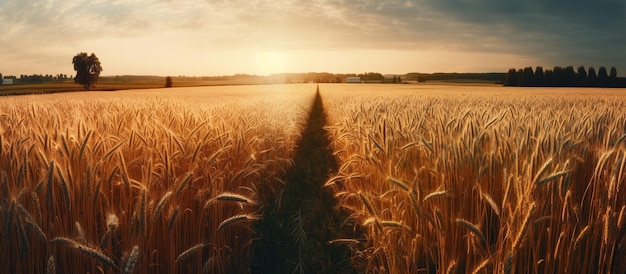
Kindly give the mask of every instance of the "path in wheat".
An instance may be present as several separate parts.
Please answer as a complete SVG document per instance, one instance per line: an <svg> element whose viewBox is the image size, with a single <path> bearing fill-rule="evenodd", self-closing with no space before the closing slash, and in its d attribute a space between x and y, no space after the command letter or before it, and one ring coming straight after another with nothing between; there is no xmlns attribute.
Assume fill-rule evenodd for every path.
<svg viewBox="0 0 626 274"><path fill-rule="evenodd" d="M253 273L288 273L303 271L307 273L354 273L350 263L350 252L347 246L330 245L329 241L339 237L348 237L349 228L341 228L340 224L346 219L346 213L337 212L332 191L323 187L327 179L337 172L337 162L330 148L330 141L325 129L326 117L318 87L317 93L306 124L296 148L293 167L287 171L284 179L286 185L267 206L263 213L263 219L254 226L259 235L252 266Z"/></svg>

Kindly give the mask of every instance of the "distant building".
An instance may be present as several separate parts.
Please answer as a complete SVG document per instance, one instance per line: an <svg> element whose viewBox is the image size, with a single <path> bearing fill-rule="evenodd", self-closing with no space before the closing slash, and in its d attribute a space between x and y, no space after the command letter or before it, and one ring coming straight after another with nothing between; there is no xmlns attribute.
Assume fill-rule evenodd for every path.
<svg viewBox="0 0 626 274"><path fill-rule="evenodd" d="M14 81L13 83L13 79L7 78L3 79L2 80L2 85L13 85Z"/></svg>
<svg viewBox="0 0 626 274"><path fill-rule="evenodd" d="M361 77L347 77L346 79L346 83L360 83L362 82L360 78Z"/></svg>

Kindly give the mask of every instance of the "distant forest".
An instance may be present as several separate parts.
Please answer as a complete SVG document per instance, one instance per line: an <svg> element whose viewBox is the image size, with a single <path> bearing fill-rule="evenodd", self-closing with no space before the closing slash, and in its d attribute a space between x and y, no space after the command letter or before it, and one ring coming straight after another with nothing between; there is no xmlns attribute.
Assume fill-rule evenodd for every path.
<svg viewBox="0 0 626 274"><path fill-rule="evenodd" d="M19 78L16 76L4 76L3 78L0 72L0 79L11 79L15 81L14 83L32 84L39 83L58 82L62 82L72 78L66 74L48 75L37 74L29 75L20 75Z"/></svg>
<svg viewBox="0 0 626 274"><path fill-rule="evenodd" d="M507 73L504 82L505 86L542 87L626 87L626 78L617 77L617 70L613 66L608 73L606 67L600 67L597 73L592 66L587 71L584 66L580 66L576 71L573 66L562 67L557 66L552 69L548 69L544 70L540 65L534 71L531 66L523 69L510 69Z"/></svg>
<svg viewBox="0 0 626 274"><path fill-rule="evenodd" d="M505 73L409 73L404 76L404 79L412 81L422 82L431 81L443 81L466 80L471 80L496 83L502 84L505 78Z"/></svg>

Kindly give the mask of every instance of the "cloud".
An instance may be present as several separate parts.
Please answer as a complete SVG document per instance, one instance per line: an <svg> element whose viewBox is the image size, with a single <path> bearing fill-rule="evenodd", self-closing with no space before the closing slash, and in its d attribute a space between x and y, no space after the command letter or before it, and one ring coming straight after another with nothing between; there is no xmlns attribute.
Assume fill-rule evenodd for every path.
<svg viewBox="0 0 626 274"><path fill-rule="evenodd" d="M554 0L506 1L493 1L479 0L475 1L459 0L430 2L432 8L450 16L456 20L470 25L478 32L488 37L493 37L512 46L512 51L520 54L544 57L551 62L566 64L573 61L584 62L609 62L614 59L626 61L626 55L622 49L626 46L626 38L623 34L623 29L626 24L626 5L623 1L601 0L591 2L587 1L575 0L565 2Z"/></svg>
<svg viewBox="0 0 626 274"><path fill-rule="evenodd" d="M508 60L543 60L539 65L614 65L626 68L626 37L622 28L626 25L626 3L619 0L601 0L593 1L525 0L498 1L488 0L390 0L386 1L364 0L185 0L90 0L5 0L0 3L0 24L3 33L0 37L0 62L23 66L56 63L58 67L66 66L68 55L94 48L105 51L110 55L127 47L128 52L141 52L148 46L153 53L160 47L172 51L177 51L177 55L217 54L223 51L360 52L387 51L449 53L453 56L471 54L513 55ZM106 46L107 41L126 41L127 45ZM441 54L441 62L453 62Z"/></svg>

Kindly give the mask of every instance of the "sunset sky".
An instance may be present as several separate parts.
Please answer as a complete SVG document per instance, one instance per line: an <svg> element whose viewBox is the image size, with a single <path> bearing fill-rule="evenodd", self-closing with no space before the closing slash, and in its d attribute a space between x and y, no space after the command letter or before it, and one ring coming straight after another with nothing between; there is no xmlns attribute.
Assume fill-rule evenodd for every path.
<svg viewBox="0 0 626 274"><path fill-rule="evenodd" d="M322 72L345 73L379 72L384 73L430 72L506 72L509 68L542 65L546 68L559 65L616 67L620 76L626 76L626 2L622 0L491 0L404 0L400 1L344 0L108 0L0 0L0 72L5 75L74 73L70 59L79 52L96 53L104 69L102 75L224 75L243 73L263 75L280 72Z"/></svg>

